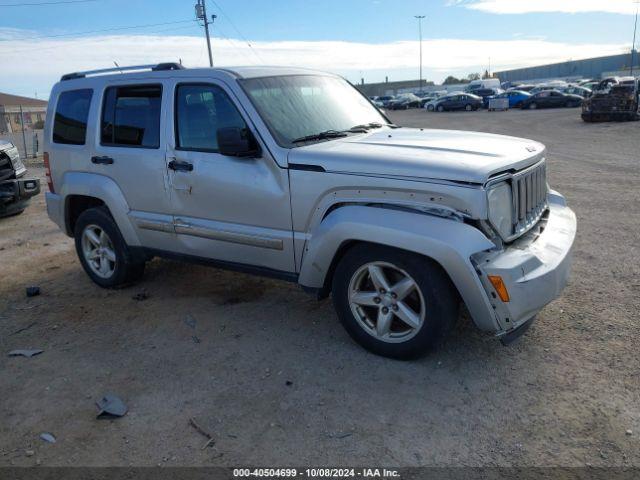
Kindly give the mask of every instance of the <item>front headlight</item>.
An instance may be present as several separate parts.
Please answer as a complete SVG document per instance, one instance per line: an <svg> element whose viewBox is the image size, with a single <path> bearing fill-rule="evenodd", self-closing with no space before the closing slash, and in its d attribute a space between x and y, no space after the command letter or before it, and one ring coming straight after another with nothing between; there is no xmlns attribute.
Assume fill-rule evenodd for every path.
<svg viewBox="0 0 640 480"><path fill-rule="evenodd" d="M489 221L503 239L511 236L513 223L512 221L513 207L512 190L510 185L506 181L491 187L487 192L488 200L488 215Z"/></svg>
<svg viewBox="0 0 640 480"><path fill-rule="evenodd" d="M20 157L17 147L14 145L6 151L12 164L13 169L17 172L26 169Z"/></svg>

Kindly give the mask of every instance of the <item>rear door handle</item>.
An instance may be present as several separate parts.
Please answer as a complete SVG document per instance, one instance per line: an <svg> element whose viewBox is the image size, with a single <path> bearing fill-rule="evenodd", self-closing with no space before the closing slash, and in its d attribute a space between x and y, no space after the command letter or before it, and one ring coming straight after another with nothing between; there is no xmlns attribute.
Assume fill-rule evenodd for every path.
<svg viewBox="0 0 640 480"><path fill-rule="evenodd" d="M91 162L95 164L99 164L110 165L114 163L114 162L113 158L106 156L92 156L91 158Z"/></svg>
<svg viewBox="0 0 640 480"><path fill-rule="evenodd" d="M193 164L187 162L176 160L171 160L168 164L168 168L172 170L177 171L189 172L193 171Z"/></svg>

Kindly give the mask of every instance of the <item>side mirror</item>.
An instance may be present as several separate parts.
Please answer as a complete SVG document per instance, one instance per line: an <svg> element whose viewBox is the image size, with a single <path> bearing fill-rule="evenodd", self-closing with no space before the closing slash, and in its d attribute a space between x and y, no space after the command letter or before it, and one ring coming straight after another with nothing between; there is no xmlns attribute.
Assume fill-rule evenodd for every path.
<svg viewBox="0 0 640 480"><path fill-rule="evenodd" d="M260 148L257 141L249 129L236 127L225 127L217 130L217 140L219 153L226 156L243 157L256 157L260 155Z"/></svg>

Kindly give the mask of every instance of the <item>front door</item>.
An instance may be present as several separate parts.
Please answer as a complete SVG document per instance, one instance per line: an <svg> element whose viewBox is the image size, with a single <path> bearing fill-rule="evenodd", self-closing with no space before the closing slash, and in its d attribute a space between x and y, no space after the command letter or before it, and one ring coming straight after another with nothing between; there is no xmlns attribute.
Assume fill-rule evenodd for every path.
<svg viewBox="0 0 640 480"><path fill-rule="evenodd" d="M224 127L254 128L237 106L232 95L223 84L214 82L204 83L199 79L192 82L187 80L176 81L172 84L173 108L168 123L167 165L175 229L178 240L178 249L185 254L282 272L293 272L295 268L289 187L287 170L279 167L263 144L259 158L240 158L221 155L218 150L217 130Z"/></svg>

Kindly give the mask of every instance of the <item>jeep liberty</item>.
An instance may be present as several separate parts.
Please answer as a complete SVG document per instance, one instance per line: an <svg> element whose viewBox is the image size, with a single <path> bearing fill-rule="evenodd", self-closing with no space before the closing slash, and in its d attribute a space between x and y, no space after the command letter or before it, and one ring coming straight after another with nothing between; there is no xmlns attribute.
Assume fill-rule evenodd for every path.
<svg viewBox="0 0 640 480"><path fill-rule="evenodd" d="M577 219L561 195L547 187L546 147L536 141L483 133L405 128L395 125L344 79L336 75L298 68L257 67L187 69L171 63L65 74L51 92L45 132L46 199L49 217L69 236L74 237L78 258L89 277L97 284L110 289L140 279L146 262L157 255L293 281L321 299L331 295L339 318L353 339L372 352L394 358L411 358L428 352L450 333L463 302L477 327L508 342L520 335L543 307L560 294L569 276Z"/></svg>

